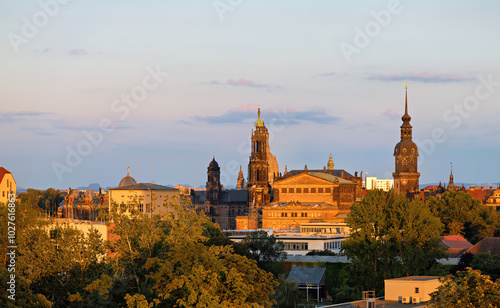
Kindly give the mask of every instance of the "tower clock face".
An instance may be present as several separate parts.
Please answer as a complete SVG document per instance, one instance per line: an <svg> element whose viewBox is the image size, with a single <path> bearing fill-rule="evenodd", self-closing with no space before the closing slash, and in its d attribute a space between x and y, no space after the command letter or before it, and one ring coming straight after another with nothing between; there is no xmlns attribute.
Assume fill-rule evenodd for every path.
<svg viewBox="0 0 500 308"><path fill-rule="evenodd" d="M405 185L407 184L407 180L402 180L402 184Z"/></svg>

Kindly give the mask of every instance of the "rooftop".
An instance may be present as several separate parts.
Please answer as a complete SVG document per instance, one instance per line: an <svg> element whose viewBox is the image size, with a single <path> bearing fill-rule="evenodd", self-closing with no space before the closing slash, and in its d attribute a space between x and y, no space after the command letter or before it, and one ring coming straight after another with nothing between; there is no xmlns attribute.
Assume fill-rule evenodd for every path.
<svg viewBox="0 0 500 308"><path fill-rule="evenodd" d="M402 277L398 278L386 279L386 281L394 280L403 281L428 281L435 280L440 278L440 276L409 276L407 277Z"/></svg>
<svg viewBox="0 0 500 308"><path fill-rule="evenodd" d="M319 285L325 285L325 277L326 267L311 267L293 266L288 276L288 279L293 281L300 285L308 284Z"/></svg>
<svg viewBox="0 0 500 308"><path fill-rule="evenodd" d="M179 190L171 187L149 183L138 183L136 184L129 185L108 189L111 190L149 190L168 191L177 191Z"/></svg>

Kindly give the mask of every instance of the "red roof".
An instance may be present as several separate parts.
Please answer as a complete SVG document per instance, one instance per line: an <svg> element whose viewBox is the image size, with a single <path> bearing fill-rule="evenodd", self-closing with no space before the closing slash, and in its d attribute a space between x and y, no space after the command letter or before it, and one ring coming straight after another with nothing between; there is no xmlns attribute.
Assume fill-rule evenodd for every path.
<svg viewBox="0 0 500 308"><path fill-rule="evenodd" d="M500 255L500 237L487 237L482 240L468 250L467 251L474 255L481 253L487 253L493 255Z"/></svg>
<svg viewBox="0 0 500 308"><path fill-rule="evenodd" d="M423 189L424 191L427 190L432 191L437 190L438 186L439 185L430 185L428 186L427 186Z"/></svg>
<svg viewBox="0 0 500 308"><path fill-rule="evenodd" d="M488 190L479 188L479 189L477 188L473 189L467 189L466 192L473 196L473 198L480 200L483 203L487 196Z"/></svg>
<svg viewBox="0 0 500 308"><path fill-rule="evenodd" d="M441 239L442 243L449 248L456 249L468 249L472 247L473 245L460 235L451 235L447 236L442 236Z"/></svg>
<svg viewBox="0 0 500 308"><path fill-rule="evenodd" d="M3 179L6 174L11 174L11 172L10 172L6 169L2 167L0 167L0 183L1 183Z"/></svg>

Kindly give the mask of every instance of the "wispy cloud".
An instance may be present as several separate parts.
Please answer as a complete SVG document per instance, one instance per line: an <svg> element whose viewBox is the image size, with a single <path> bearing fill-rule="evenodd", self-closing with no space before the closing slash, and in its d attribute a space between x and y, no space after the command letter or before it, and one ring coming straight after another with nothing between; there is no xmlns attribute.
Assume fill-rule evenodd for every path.
<svg viewBox="0 0 500 308"><path fill-rule="evenodd" d="M339 74L336 72L324 72L322 73L318 73L320 74L313 75L313 78L320 77L337 77Z"/></svg>
<svg viewBox="0 0 500 308"><path fill-rule="evenodd" d="M281 88L281 86L278 86L269 84L259 83L248 79L242 78L238 79L228 79L226 82L216 81L215 80L207 83L207 84L214 85L232 86L237 87L242 87L261 88L265 88L269 89L274 88Z"/></svg>
<svg viewBox="0 0 500 308"><path fill-rule="evenodd" d="M439 83L456 82L460 82L469 81L475 79L471 76L467 76L463 74L432 73L427 72L417 73L411 72L406 73L382 74L369 73L367 79L371 80L390 81L414 81L428 83Z"/></svg>
<svg viewBox="0 0 500 308"><path fill-rule="evenodd" d="M328 125L335 124L342 119L341 118L329 115L322 109L313 109L304 111L300 111L295 109L272 109L262 110L261 113L266 123L270 123L272 125L296 125L305 122L310 122L320 124L326 124ZM192 119L199 122L203 122L211 124L245 123L250 123L256 120L257 115L256 114L258 107L257 105L248 105L244 106L240 106L236 108L232 108L221 115L209 116L194 116Z"/></svg>
<svg viewBox="0 0 500 308"><path fill-rule="evenodd" d="M27 121L32 119L35 117L43 117L49 115L53 115L53 113L49 112L24 111L19 111L21 112L0 112L0 122L8 122Z"/></svg>
<svg viewBox="0 0 500 308"><path fill-rule="evenodd" d="M89 54L88 50L81 48L77 49L73 49L69 50L69 54L73 56L80 56L87 55Z"/></svg>
<svg viewBox="0 0 500 308"><path fill-rule="evenodd" d="M388 118L395 120L393 119L397 119L401 118L402 115L397 113L390 109L387 109L386 111L381 114L388 117L390 117Z"/></svg>

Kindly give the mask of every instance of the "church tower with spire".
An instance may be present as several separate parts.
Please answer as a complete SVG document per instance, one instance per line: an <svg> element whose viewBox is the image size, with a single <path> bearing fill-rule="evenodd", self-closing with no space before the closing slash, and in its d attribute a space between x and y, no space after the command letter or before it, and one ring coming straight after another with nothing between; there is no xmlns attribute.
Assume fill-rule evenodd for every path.
<svg viewBox="0 0 500 308"><path fill-rule="evenodd" d="M418 171L418 149L416 144L412 140L412 127L410 123L411 119L410 115L408 113L407 88L407 83L404 83L406 92L405 99L405 113L402 117L403 124L401 126L401 140L395 147L394 151L395 163L395 172L393 173L394 183L394 190L397 194L402 193L406 194L420 190L419 189L419 180L420 174Z"/></svg>
<svg viewBox="0 0 500 308"><path fill-rule="evenodd" d="M333 161L332 156L330 153L329 159L327 165L327 170L334 170L334 163Z"/></svg>
<svg viewBox="0 0 500 308"><path fill-rule="evenodd" d="M451 172L450 174L448 187L448 191L458 191L460 188L455 185L454 182L454 178L452 170L452 163L450 163Z"/></svg>
<svg viewBox="0 0 500 308"><path fill-rule="evenodd" d="M251 145L251 154L249 159L248 172L248 178L249 200L251 205L261 206L270 202L269 183L269 165L268 160L269 138L269 134L262 118L261 121L260 107L258 108L258 118L255 124L255 132L252 128Z"/></svg>
<svg viewBox="0 0 500 308"><path fill-rule="evenodd" d="M240 166L240 170L239 170L237 182L236 189L246 189L247 187L244 177L241 165Z"/></svg>
<svg viewBox="0 0 500 308"><path fill-rule="evenodd" d="M215 159L215 156L213 156L213 160L210 163L207 169L206 197L206 200L215 205L219 200L221 196L222 186L220 180L220 168L218 164Z"/></svg>

